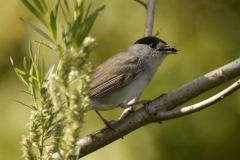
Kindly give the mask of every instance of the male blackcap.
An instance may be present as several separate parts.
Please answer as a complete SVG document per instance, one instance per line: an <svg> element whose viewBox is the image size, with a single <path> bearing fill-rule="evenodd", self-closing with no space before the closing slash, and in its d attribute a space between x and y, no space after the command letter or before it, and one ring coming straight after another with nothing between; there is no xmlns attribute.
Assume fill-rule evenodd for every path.
<svg viewBox="0 0 240 160"><path fill-rule="evenodd" d="M92 76L92 80L88 94L90 100L90 104L87 110L95 110L100 115L97 110L110 110L120 106L124 108L128 107L127 103L134 98L140 95L142 91L148 84L154 75L158 68L161 63L168 54L176 54L177 52L176 48L167 44L167 43L160 39L156 37L148 36L150 37L145 37L138 40L131 46L127 49L129 50L117 54L105 61L104 63L97 67L93 75ZM103 120L106 125L106 121L100 116Z"/></svg>

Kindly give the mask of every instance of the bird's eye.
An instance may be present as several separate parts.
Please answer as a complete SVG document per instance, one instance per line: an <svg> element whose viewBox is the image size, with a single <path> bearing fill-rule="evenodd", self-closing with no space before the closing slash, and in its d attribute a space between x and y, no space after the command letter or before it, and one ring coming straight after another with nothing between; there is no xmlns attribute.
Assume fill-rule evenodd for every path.
<svg viewBox="0 0 240 160"><path fill-rule="evenodd" d="M152 43L151 44L150 42L149 47L154 48L156 47L156 44Z"/></svg>

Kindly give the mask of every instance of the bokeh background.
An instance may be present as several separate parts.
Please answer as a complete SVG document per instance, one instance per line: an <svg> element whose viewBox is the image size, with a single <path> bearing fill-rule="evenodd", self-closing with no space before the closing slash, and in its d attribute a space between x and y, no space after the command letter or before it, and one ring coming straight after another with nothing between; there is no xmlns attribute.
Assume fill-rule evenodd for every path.
<svg viewBox="0 0 240 160"><path fill-rule="evenodd" d="M240 35L240 0L170 0L166 1L158 0L155 13L154 34L159 28L161 31L160 38L165 40L168 44L178 46L181 51L178 55L170 55L163 63L152 81L142 94L141 99L154 99L162 93L167 93L204 74L234 60L239 57ZM103 148L81 159L84 160L102 159L107 160L132 160L136 159L143 160L147 159L154 160L179 160L183 159L206 160L236 160L240 159L240 93L239 91L222 101L206 109L191 115L157 124L151 124L139 129ZM32 103L29 96L20 91L25 88L20 82L14 72L9 60L10 55L14 60L17 66L21 67L23 56L28 56L28 41L33 40L44 40L39 36L19 21L20 16L35 24L39 24L19 0L8 1L0 0L0 90L0 160L18 160L21 156L21 136L27 133L26 125L29 120L29 109L11 100L12 99L18 100L28 104ZM91 33L91 37L96 37L99 44L108 43L106 47L97 50L92 53L91 58L97 65L116 53L125 50L139 38L143 37L146 10L140 5L132 0L92 0L93 4L92 9L106 5L104 12L99 16ZM103 124L95 113L91 111L87 114L82 136L86 135L103 127ZM238 79L234 79L196 98L184 105L196 103L217 93ZM117 119L123 110L119 108L111 111L101 112L106 119ZM49 63L56 61L57 57L49 51L48 57ZM50 9L53 5L53 0L48 3Z"/></svg>

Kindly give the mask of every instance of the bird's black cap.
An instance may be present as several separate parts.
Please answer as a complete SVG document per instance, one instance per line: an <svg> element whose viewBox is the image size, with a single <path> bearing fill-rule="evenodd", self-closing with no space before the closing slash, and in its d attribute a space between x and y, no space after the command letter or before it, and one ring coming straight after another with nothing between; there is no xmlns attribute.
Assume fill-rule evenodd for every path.
<svg viewBox="0 0 240 160"><path fill-rule="evenodd" d="M138 40L133 44L144 44L148 45L152 48L155 48L158 43L161 42L165 44L168 44L166 42L156 37L150 36L142 38Z"/></svg>

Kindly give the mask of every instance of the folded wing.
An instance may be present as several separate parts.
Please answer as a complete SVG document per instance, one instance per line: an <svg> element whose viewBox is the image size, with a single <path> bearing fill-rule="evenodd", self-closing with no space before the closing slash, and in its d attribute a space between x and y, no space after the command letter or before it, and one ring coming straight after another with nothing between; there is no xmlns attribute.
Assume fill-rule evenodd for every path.
<svg viewBox="0 0 240 160"><path fill-rule="evenodd" d="M143 68L142 63L140 59L134 55L128 52L122 52L112 57L98 67L96 69L92 77L92 80L88 94L90 99L92 100L100 98L120 88L122 88L126 86L140 75Z"/></svg>

